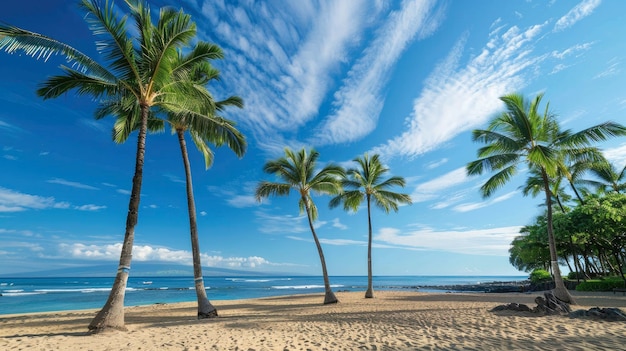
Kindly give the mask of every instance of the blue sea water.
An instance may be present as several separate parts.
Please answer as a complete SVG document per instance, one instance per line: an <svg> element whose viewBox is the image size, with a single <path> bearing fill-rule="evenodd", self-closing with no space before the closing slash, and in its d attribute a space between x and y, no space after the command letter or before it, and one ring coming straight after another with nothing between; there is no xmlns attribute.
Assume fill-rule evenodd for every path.
<svg viewBox="0 0 626 351"><path fill-rule="evenodd" d="M52 278L0 278L0 315L36 312L60 311L102 308L107 299L115 278L88 278L54 277ZM323 292L323 278L315 276L255 276L253 277L214 277L204 278L209 300L228 300ZM125 301L126 306L148 305L152 304L197 301L192 277L129 277ZM496 281L519 281L527 279L522 276L375 276L373 282L374 290L402 290L425 291L436 291L435 286L489 283ZM365 291L367 286L367 276L334 276L329 278L333 291Z"/></svg>

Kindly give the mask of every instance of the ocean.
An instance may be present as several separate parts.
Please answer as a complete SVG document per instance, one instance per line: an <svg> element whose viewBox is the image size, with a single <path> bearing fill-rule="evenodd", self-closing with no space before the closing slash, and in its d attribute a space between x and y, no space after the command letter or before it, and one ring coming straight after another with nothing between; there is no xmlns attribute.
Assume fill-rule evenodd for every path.
<svg viewBox="0 0 626 351"><path fill-rule="evenodd" d="M105 303L114 281L113 277L84 278L60 277L51 278L0 278L0 315L6 314L93 309L100 309ZM252 277L209 277L204 279L209 300L230 300L310 293L324 293L322 276L256 276ZM125 301L126 306L148 305L159 303L190 302L197 301L192 277L129 277ZM431 292L442 290L442 286L469 285L497 282L525 281L526 276L375 276L373 280L374 290L407 290ZM331 276L330 281L333 291L365 291L367 286L367 276Z"/></svg>

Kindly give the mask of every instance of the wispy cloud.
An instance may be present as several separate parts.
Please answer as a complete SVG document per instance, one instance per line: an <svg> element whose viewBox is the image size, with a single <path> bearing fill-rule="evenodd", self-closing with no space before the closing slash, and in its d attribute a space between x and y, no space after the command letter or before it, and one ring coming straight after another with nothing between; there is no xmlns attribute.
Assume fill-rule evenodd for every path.
<svg viewBox="0 0 626 351"><path fill-rule="evenodd" d="M347 227L346 225L341 223L339 218L334 218L332 222L332 226L339 229L344 230L348 229L348 225Z"/></svg>
<svg viewBox="0 0 626 351"><path fill-rule="evenodd" d="M271 215L262 211L255 211L256 220L259 224L259 231L268 234L278 234L301 233L308 231L309 229L306 223L306 216L278 215Z"/></svg>
<svg viewBox="0 0 626 351"><path fill-rule="evenodd" d="M99 211L99 210L107 208L107 206L96 205L92 204L86 204L88 205L75 206L74 208L81 211Z"/></svg>
<svg viewBox="0 0 626 351"><path fill-rule="evenodd" d="M602 152L608 160L616 166L620 171L626 164L626 144L622 144L616 147L607 149Z"/></svg>
<svg viewBox="0 0 626 351"><path fill-rule="evenodd" d="M505 227L488 229L481 229L462 231L458 230L438 231L430 229L426 229L404 232L395 228L382 228L374 238L376 241L413 250L433 250L476 255L485 255L508 256L508 251L511 242L515 237L519 235L520 226Z"/></svg>
<svg viewBox="0 0 626 351"><path fill-rule="evenodd" d="M440 197L445 190L452 188L467 182L469 179L466 174L465 168L461 167L429 181L419 184L411 195L413 202L422 202L432 200Z"/></svg>
<svg viewBox="0 0 626 351"><path fill-rule="evenodd" d="M256 200L256 198L252 195L237 195L230 198L226 201L230 205L237 208L243 208L259 206L260 205Z"/></svg>
<svg viewBox="0 0 626 351"><path fill-rule="evenodd" d="M375 152L388 156L398 155L415 156L432 150L453 138L460 133L479 126L502 107L499 97L512 91L517 91L526 84L524 71L546 57L532 55L534 39L539 36L545 24L531 26L523 30L515 26L506 29L502 26L495 28L489 35L489 40L477 56L472 57L464 67L459 67L468 33L458 41L445 60L441 62L426 81L424 88L414 103L413 113L407 120L407 131L401 135L374 149Z"/></svg>
<svg viewBox="0 0 626 351"><path fill-rule="evenodd" d="M437 168L442 165L448 162L448 159L446 158L440 159L442 160L431 162L429 163L424 166L425 168L431 170Z"/></svg>
<svg viewBox="0 0 626 351"><path fill-rule="evenodd" d="M163 174L163 176L172 182L176 183L180 183L184 184L186 183L184 179L183 179L178 176L170 174Z"/></svg>
<svg viewBox="0 0 626 351"><path fill-rule="evenodd" d="M519 191L513 191L492 199L479 202L469 203L460 204L454 207L453 209L458 212L467 212L492 205L506 200L510 198L519 193Z"/></svg>
<svg viewBox="0 0 626 351"><path fill-rule="evenodd" d="M98 190L100 189L89 185L87 185L77 182L69 181L64 179L58 178L53 178L55 179L47 180L46 182L54 184L58 184L72 187L82 189L94 190Z"/></svg>
<svg viewBox="0 0 626 351"><path fill-rule="evenodd" d="M336 109L330 116L326 118L312 144L330 144L354 141L370 133L376 127L379 115L385 102L382 92L395 63L414 38L422 39L430 35L438 28L443 17L441 11L433 13L434 1L403 1L400 9L389 14L385 22L377 33L371 44L348 73L343 86L335 95L333 104Z"/></svg>
<svg viewBox="0 0 626 351"><path fill-rule="evenodd" d="M20 128L16 126L0 120L0 131L3 130L9 132L9 134L17 132L22 132L24 131Z"/></svg>
<svg viewBox="0 0 626 351"><path fill-rule="evenodd" d="M601 4L601 0L584 0L570 10L567 14L557 20L554 27L554 31L561 31L565 29L574 25L575 23L588 16Z"/></svg>
<svg viewBox="0 0 626 351"><path fill-rule="evenodd" d="M280 137L277 133L295 130L315 116L332 82L331 75L345 63L348 51L357 45L362 32L372 18L377 18L380 8L365 0L316 2L304 1L282 3L260 2L251 4L245 8L231 2L207 1L203 4L201 12L209 20L205 28L212 28L212 33L201 33L201 37L215 38L224 49L229 60L222 63L225 67L218 67L229 80L224 82L246 100L247 109L256 112L241 119L241 123L256 132L258 141L275 140Z"/></svg>
<svg viewBox="0 0 626 351"><path fill-rule="evenodd" d="M620 72L621 74L620 62L618 59L614 58L608 62L609 66L603 71L598 74L594 77L595 79L618 75Z"/></svg>
<svg viewBox="0 0 626 351"><path fill-rule="evenodd" d="M66 202L58 202L52 197L45 197L34 195L26 194L0 187L0 212L16 212L25 211L31 209L45 209L49 208L66 209L70 207L70 204Z"/></svg>
<svg viewBox="0 0 626 351"><path fill-rule="evenodd" d="M123 189L116 189L116 193L117 192L124 195L130 195L131 193L131 191Z"/></svg>

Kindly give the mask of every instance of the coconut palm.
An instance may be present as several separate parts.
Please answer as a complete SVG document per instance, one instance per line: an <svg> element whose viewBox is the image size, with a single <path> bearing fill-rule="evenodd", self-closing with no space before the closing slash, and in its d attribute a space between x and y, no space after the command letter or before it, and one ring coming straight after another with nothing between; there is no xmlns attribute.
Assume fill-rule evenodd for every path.
<svg viewBox="0 0 626 351"><path fill-rule="evenodd" d="M219 117L218 113L228 106L244 107L241 97L232 96L222 101L215 102L206 87L211 80L219 79L219 71L213 67L208 61L201 61L196 63L193 69L183 72L178 72L180 89L184 93L180 95L185 101L171 107L170 111L166 111L167 119L150 118L148 129L155 132L162 131L165 122L171 125L173 134L176 134L180 146L185 174L192 253L194 272L194 283L198 304L198 319L210 318L218 315L217 310L210 302L207 296L203 278L197 224L197 219L190 164L184 135L188 132L197 149L201 152L204 157L206 170L213 164L213 153L209 147L208 142L218 147L226 144L240 158L245 153L246 143L244 136L236 129L232 121ZM109 111L100 115L113 115L117 117L114 129L114 140L119 143L125 142L133 128L128 117L134 115L125 111L112 111L120 105L115 105ZM214 58L222 58L223 54L220 48L213 45ZM177 61L183 62L188 58L179 53ZM186 108L182 110L176 107L184 104Z"/></svg>
<svg viewBox="0 0 626 351"><path fill-rule="evenodd" d="M496 172L481 187L482 197L488 197L505 184L516 174L519 163L525 163L528 168L541 174L546 202L547 214L547 229L551 263L556 285L554 292L555 296L564 302L575 303L564 284L557 260L557 254L552 222L552 212L550 179L556 177L563 166L562 160L566 157L579 161L595 157L579 151L588 146L594 141L601 141L613 136L626 134L626 128L618 124L608 122L574 133L568 130L562 132L555 117L549 110L548 104L543 113L539 109L543 94L538 95L530 102L517 93L501 97L507 110L493 118L486 129L473 130L472 140L488 144L477 151L479 159L471 162L466 167L468 175L478 175L492 170Z"/></svg>
<svg viewBox="0 0 626 351"><path fill-rule="evenodd" d="M72 90L81 95L90 95L103 101L98 114L113 110L126 111L134 116L126 120L128 128L139 124L135 165L123 244L116 276L109 298L103 307L89 325L90 330L97 332L110 328L125 330L124 319L124 298L131 262L135 228L138 217L148 123L153 110L159 108L180 112L187 108L180 97L182 84L178 84L178 74L191 69L196 62L212 58L214 54L206 43L200 42L195 45L185 62L176 62L177 50L189 46L196 34L196 27L188 14L168 8L160 9L157 23L153 23L149 4L138 0L125 0L137 34L136 38L127 33L127 16L119 16L113 3L107 0L103 6L99 0L82 0L80 5L87 13L86 19L95 35L105 37L97 42L99 51L109 63L110 69L106 69L95 61L70 46L43 35L10 26L0 25L0 48L8 52L23 52L34 57L46 58L53 54L61 54L76 64L71 67L62 67L64 74L47 79L37 93L45 99L57 97Z"/></svg>
<svg viewBox="0 0 626 351"><path fill-rule="evenodd" d="M366 153L364 156L356 158L353 161L359 164L359 168L351 168L346 172L347 178L342 181L344 192L332 199L329 207L334 208L343 203L345 211L357 211L362 202L365 200L367 205L368 223L368 287L365 294L365 298L373 298L372 257L372 236L371 205L372 199L377 207L388 213L392 210L397 213L399 207L398 204L411 204L412 202L409 195L394 192L387 189L396 186L405 187L405 182L404 178L397 176L393 176L387 179L382 178L389 170L380 162L380 157L377 153L371 157Z"/></svg>
<svg viewBox="0 0 626 351"><path fill-rule="evenodd" d="M331 164L324 166L320 171L316 170L319 153L312 148L308 153L304 148L296 153L289 148L285 148L285 156L276 160L268 161L264 166L264 171L269 174L274 174L284 182L277 182L261 181L257 187L255 194L257 202L271 195L282 196L288 196L292 189L298 192L300 196L299 203L300 213L306 212L309 224L319 255L322 267L325 290L324 304L337 303L338 301L330 286L328 274L323 251L313 224L318 216L318 210L311 197L311 192L333 195L339 194L342 190L341 185L341 179L345 176L345 172L341 167Z"/></svg>
<svg viewBox="0 0 626 351"><path fill-rule="evenodd" d="M594 187L599 191L604 193L609 192L623 193L626 189L626 165L620 170L613 164L604 158L601 160L593 164L589 169L590 173L594 175L597 179L589 180L585 180L585 183Z"/></svg>

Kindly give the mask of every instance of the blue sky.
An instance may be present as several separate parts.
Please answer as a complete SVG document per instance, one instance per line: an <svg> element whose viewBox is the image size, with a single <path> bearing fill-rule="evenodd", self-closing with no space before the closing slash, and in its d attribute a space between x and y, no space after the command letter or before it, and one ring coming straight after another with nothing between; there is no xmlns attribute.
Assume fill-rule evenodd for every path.
<svg viewBox="0 0 626 351"><path fill-rule="evenodd" d="M245 100L246 108L224 112L246 136L250 147L241 160L226 148L217 149L214 166L206 172L200 153L190 148L203 265L268 273L321 274L320 263L306 220L298 211L296 195L256 202L253 195L258 181L272 178L261 171L265 161L281 156L284 148L316 147L321 163L334 162L350 168L352 159L366 152L381 154L393 174L405 177L408 185L402 191L411 194L414 203L388 215L374 209L374 275L524 275L508 263L508 246L521 228L540 213L541 198L523 197L518 188L524 182L524 172L492 197L483 201L477 189L488 177L467 177L463 167L476 156L478 145L471 142L470 130L484 127L488 119L503 108L497 97L517 91L531 97L542 92L564 127L576 130L608 120L625 122L626 2L613 0L555 1L250 1L151 1L155 8L168 4L183 8L197 21L199 38L222 46L226 59L214 63L222 71L222 80L210 88L218 99L237 94ZM34 92L45 77L59 73L60 57L45 61L1 52L0 65L0 274L21 274L50 269L109 264L114 275L122 241L134 162L135 138L120 146L111 141L112 119L93 120L95 101L71 94L43 102ZM183 166L176 138L168 132L148 137L139 223L136 229L134 261L191 265ZM354 214L328 209L329 196L314 197L320 211L317 230L323 246L330 275L366 275L367 216L363 209ZM57 38L96 57L94 39L75 1L23 0L2 5L1 21ZM626 139L617 139L600 145L609 159L622 166L626 155Z"/></svg>

